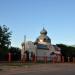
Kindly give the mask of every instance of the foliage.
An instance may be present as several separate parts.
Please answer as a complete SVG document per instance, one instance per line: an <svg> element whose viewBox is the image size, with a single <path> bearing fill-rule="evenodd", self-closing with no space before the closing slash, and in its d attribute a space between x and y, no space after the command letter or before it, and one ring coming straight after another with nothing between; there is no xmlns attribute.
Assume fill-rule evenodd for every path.
<svg viewBox="0 0 75 75"><path fill-rule="evenodd" d="M8 47L2 47L4 48L0 48L0 60L4 61L7 60L8 60L8 54L9 50Z"/></svg>
<svg viewBox="0 0 75 75"><path fill-rule="evenodd" d="M9 47L10 54L11 52L12 60L20 60L21 58L21 50L19 48L15 47L11 47L10 49Z"/></svg>
<svg viewBox="0 0 75 75"><path fill-rule="evenodd" d="M69 46L62 44L57 44L57 46L61 48L61 52L62 54L65 58L66 61L68 57L70 57L72 61L73 56L74 58L75 56L75 47Z"/></svg>
<svg viewBox="0 0 75 75"><path fill-rule="evenodd" d="M10 39L11 35L11 32L9 32L9 28L5 25L1 26L0 27L0 47L2 47L2 48L6 46L7 48L11 43Z"/></svg>
<svg viewBox="0 0 75 75"><path fill-rule="evenodd" d="M10 44L11 44L10 38L11 36L11 32L10 32L8 27L5 25L1 26L0 24L0 60L7 60L7 56L9 51L9 49L8 49Z"/></svg>

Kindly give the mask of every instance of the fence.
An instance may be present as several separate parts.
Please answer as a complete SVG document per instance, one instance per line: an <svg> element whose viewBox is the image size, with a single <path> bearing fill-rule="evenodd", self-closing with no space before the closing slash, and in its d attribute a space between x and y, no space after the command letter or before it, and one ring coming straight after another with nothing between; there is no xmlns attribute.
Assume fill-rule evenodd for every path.
<svg viewBox="0 0 75 75"><path fill-rule="evenodd" d="M65 63L65 57L63 56L52 57L42 56L32 56L31 59L27 60L26 61L24 57L23 59L17 62L26 63L30 63L28 62L35 63L39 62L48 63ZM75 57L69 58L71 57L67 57L67 62L70 63L70 62L75 63ZM10 52L8 55L8 61L5 61L10 63L14 61L10 60L12 59ZM1 60L0 62L2 62ZM71 62L71 60L72 60L72 61Z"/></svg>
<svg viewBox="0 0 75 75"><path fill-rule="evenodd" d="M28 61L30 62L31 60L31 63L43 62L44 63L65 63L66 62L71 63L69 62L75 63L75 57L72 57L72 61L69 60L71 60L70 57L67 57L67 61L65 61L65 57L63 56L62 56L57 57L59 56L55 57L50 58L52 57L42 56L35 56L34 58L34 56ZM23 60L25 61L23 62L29 62L27 61Z"/></svg>

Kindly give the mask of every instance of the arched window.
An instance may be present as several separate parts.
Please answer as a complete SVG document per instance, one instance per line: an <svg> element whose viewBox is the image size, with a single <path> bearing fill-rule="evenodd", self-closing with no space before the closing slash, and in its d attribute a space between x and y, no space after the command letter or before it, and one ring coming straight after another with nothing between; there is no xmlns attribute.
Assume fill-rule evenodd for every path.
<svg viewBox="0 0 75 75"><path fill-rule="evenodd" d="M44 38L44 42L46 42L46 38Z"/></svg>

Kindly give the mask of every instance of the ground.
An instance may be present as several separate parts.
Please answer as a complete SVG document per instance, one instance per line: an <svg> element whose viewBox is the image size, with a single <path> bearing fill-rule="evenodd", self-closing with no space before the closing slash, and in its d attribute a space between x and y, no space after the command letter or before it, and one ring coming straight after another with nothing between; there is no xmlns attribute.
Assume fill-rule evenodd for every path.
<svg viewBox="0 0 75 75"><path fill-rule="evenodd" d="M49 63L51 64L32 64L22 65L14 66L16 65L13 66L9 65L11 66L7 65L2 65L0 68L0 75L75 75L75 64L73 63L63 63L59 64L61 63L57 64L53 64Z"/></svg>

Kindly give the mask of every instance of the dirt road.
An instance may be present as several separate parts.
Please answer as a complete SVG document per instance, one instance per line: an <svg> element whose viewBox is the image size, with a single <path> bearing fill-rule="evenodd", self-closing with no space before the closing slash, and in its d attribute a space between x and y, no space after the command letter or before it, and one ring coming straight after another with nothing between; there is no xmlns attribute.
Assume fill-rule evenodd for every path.
<svg viewBox="0 0 75 75"><path fill-rule="evenodd" d="M16 66L13 67L9 66L4 66L3 69L5 70L1 71L0 70L0 75L75 75L75 64L70 64L67 63L63 64L34 64L30 66L14 67Z"/></svg>

